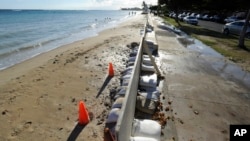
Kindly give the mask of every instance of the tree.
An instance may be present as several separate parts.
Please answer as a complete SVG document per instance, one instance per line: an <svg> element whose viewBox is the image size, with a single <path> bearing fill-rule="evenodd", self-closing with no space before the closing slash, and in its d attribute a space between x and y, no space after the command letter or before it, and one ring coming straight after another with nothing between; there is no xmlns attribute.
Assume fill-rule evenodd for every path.
<svg viewBox="0 0 250 141"><path fill-rule="evenodd" d="M238 46L241 48L247 49L246 48L244 43L245 41L245 37L246 31L248 27L250 18L250 8L248 11L247 17L244 24L243 28L240 35L239 40Z"/></svg>
<svg viewBox="0 0 250 141"><path fill-rule="evenodd" d="M176 14L175 21L179 24L177 16L179 12L180 11L184 10L189 11L187 10L198 11L202 10L204 11L208 11L214 13L218 13L229 16L228 15L228 14L236 11L246 11L248 10L247 18L240 36L239 39L238 46L242 48L245 48L244 41L245 35L249 22L250 17L249 0L187 0L158 0L158 4L160 5L165 4L170 10L175 12Z"/></svg>

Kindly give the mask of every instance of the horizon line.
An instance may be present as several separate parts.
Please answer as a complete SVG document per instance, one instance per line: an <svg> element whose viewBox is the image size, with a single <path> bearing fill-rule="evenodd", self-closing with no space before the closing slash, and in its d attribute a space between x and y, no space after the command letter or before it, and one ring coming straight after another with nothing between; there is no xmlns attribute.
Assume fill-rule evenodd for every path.
<svg viewBox="0 0 250 141"><path fill-rule="evenodd" d="M29 8L25 8L21 9L15 8L0 8L0 10L73 10L78 11L82 10L82 11L97 10L108 10L106 11L111 10L109 11L114 10L114 11L117 10L136 10L132 8L136 8L138 7L133 7L131 8L126 8L112 9L39 9L33 8L35 9ZM140 10L142 9L137 9Z"/></svg>

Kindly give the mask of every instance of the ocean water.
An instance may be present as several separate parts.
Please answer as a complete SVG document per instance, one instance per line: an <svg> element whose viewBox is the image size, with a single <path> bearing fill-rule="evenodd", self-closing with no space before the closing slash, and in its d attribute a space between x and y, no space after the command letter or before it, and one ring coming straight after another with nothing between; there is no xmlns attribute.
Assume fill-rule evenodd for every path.
<svg viewBox="0 0 250 141"><path fill-rule="evenodd" d="M4 69L40 54L70 43L89 37L98 35L98 32L105 29L110 28L132 17L129 13L129 11L113 10L91 10L87 11L81 10L0 10L0 70Z"/></svg>

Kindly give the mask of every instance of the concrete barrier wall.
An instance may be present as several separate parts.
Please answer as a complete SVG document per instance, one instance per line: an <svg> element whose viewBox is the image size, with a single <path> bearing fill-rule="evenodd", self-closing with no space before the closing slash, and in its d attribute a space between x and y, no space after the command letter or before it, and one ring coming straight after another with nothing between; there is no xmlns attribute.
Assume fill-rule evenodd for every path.
<svg viewBox="0 0 250 141"><path fill-rule="evenodd" d="M115 131L116 129L116 140L119 141L129 141L131 134L132 126L134 119L135 109L136 103L136 99L138 88L139 79L141 70L141 61L142 57L143 43L146 35L146 31L147 25L145 24L143 36L142 36L139 47L137 56L135 62L131 77L125 97L118 120L116 126Z"/></svg>

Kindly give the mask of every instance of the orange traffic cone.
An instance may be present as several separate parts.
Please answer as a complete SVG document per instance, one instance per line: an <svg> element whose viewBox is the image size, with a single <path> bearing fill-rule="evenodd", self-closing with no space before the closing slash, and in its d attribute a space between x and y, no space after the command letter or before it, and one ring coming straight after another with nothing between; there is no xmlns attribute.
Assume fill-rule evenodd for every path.
<svg viewBox="0 0 250 141"><path fill-rule="evenodd" d="M112 77L114 76L114 72L112 63L109 63L109 71L108 69L109 73L109 76Z"/></svg>
<svg viewBox="0 0 250 141"><path fill-rule="evenodd" d="M85 105L83 101L80 101L79 104L79 119L78 120L79 124L84 125L88 124L90 120L89 117L88 111L86 109Z"/></svg>

